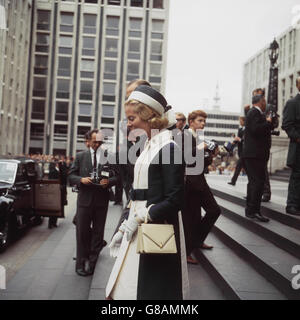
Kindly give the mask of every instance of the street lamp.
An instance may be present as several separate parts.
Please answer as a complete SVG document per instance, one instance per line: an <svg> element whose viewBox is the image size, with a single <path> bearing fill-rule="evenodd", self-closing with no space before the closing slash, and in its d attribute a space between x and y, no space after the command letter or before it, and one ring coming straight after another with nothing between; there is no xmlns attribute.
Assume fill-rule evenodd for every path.
<svg viewBox="0 0 300 320"><path fill-rule="evenodd" d="M271 64L270 69L269 81L268 94L268 98L267 102L269 106L271 106L272 111L276 113L277 113L278 109L278 69L277 62L279 55L279 45L275 38L274 41L270 44L269 51L269 56Z"/></svg>
<svg viewBox="0 0 300 320"><path fill-rule="evenodd" d="M271 63L271 67L275 66L276 63L278 59L279 55L279 45L276 40L275 38L274 40L271 44L269 48L269 56Z"/></svg>

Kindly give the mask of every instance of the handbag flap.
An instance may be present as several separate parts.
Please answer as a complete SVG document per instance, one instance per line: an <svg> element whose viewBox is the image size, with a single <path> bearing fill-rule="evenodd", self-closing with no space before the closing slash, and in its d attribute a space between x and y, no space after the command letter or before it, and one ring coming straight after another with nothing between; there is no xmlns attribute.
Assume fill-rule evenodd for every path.
<svg viewBox="0 0 300 320"><path fill-rule="evenodd" d="M174 235L174 230L173 225L169 225L163 224L162 225L156 224L142 224L141 227L143 235L145 236L160 248L163 248Z"/></svg>

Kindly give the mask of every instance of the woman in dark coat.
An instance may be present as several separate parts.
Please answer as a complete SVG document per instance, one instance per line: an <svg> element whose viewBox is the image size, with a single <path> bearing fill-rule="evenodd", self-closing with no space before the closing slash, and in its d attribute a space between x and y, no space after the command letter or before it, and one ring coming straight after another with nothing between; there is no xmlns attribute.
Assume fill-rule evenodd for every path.
<svg viewBox="0 0 300 320"><path fill-rule="evenodd" d="M148 135L144 150L135 163L132 199L128 221L124 221L119 230L113 238L110 247L112 251L118 251L117 258L109 279L106 289L106 295L108 299L121 300L180 300L187 297L188 284L184 237L180 211L183 200L183 183L184 177L183 166L175 163L180 149L172 139L172 133L166 129L170 123L165 115L169 109L166 101L160 93L147 86L139 86L130 96L125 105L125 110L128 121L128 126L131 130L138 129L143 129ZM146 217L150 223L166 223L174 225L177 248L177 254L140 255L136 253L137 237L137 231L138 225L145 221ZM152 129L155 129L156 135L153 135Z"/></svg>

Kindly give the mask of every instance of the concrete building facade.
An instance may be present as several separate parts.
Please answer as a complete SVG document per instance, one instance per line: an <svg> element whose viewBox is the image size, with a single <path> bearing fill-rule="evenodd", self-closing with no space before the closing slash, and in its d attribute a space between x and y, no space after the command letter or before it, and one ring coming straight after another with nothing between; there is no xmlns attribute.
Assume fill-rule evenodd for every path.
<svg viewBox="0 0 300 320"><path fill-rule="evenodd" d="M83 141L84 133L92 128L110 129L107 133L107 142L114 149L117 143L119 121L124 118L123 104L125 99L125 89L128 82L137 78L143 78L151 82L152 86L163 92L165 88L166 54L169 6L169 0L76 0L70 1L54 0L36 0L33 29L33 51L31 63L30 87L28 101L25 152L72 155L85 148Z"/></svg>
<svg viewBox="0 0 300 320"><path fill-rule="evenodd" d="M272 141L271 158L269 163L270 171L274 172L275 170L284 168L286 162L289 140L285 132L281 130L283 108L288 100L296 95L297 91L295 83L298 76L300 76L300 30L296 28L291 27L276 38L279 45L279 57L278 62L279 72L278 95L278 113L281 117L280 126L280 137L273 136ZM270 43L247 61L244 66L243 80L242 109L243 110L244 105L251 104L252 91L256 88L266 88L266 98L268 93L269 73L270 64L268 48L269 48Z"/></svg>
<svg viewBox="0 0 300 320"><path fill-rule="evenodd" d="M28 64L30 52L31 22L33 7L32 0L1 0L0 3L0 93L0 154L21 154L23 150L25 118L27 85L28 83Z"/></svg>
<svg viewBox="0 0 300 320"><path fill-rule="evenodd" d="M224 112L218 109L209 109L204 111L207 113L207 117L205 131L205 139L210 140L214 140L220 145L224 145L225 142L230 142L233 140L232 136L233 134L237 135L238 130L239 126L239 119L240 115L237 113L228 112Z"/></svg>

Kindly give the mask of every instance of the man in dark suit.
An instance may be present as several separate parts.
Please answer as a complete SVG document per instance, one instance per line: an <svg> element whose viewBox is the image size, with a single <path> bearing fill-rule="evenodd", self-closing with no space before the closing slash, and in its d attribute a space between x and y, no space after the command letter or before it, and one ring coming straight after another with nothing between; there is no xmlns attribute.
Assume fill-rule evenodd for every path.
<svg viewBox="0 0 300 320"><path fill-rule="evenodd" d="M266 101L264 95L256 95L252 97L252 107L247 114L246 118L243 154L245 168L248 178L246 213L246 217L263 222L268 222L269 219L261 215L260 211L261 207L261 203L265 180L266 179L265 172L266 165L269 159L271 143L271 139L272 121L271 117L266 117L264 113L266 108Z"/></svg>
<svg viewBox="0 0 300 320"><path fill-rule="evenodd" d="M205 240L221 213L221 210L216 201L206 181L204 174L204 168L210 164L214 155L212 154L208 157L204 158L204 150L209 148L206 142L201 144L197 135L197 130L203 130L206 123L207 114L200 109L189 114L188 123L190 128L184 131L184 154L195 157L195 163L189 163L188 159L186 159L185 196L185 203L183 213L183 222L186 240L187 262L191 264L198 264L197 260L193 259L191 255L192 251L197 248L204 249L212 249L213 247L204 243ZM201 162L203 167L201 172L192 172L192 169L199 165ZM205 214L203 218L201 216L201 208L205 209Z"/></svg>
<svg viewBox="0 0 300 320"><path fill-rule="evenodd" d="M283 118L282 129L286 131L290 139L289 151L288 153L287 166L292 167L292 172L290 178L289 185L287 202L286 213L299 216L300 214L300 77L298 77L296 81L296 85L299 92L296 97L292 99L287 102L283 112Z"/></svg>
<svg viewBox="0 0 300 320"><path fill-rule="evenodd" d="M236 138L234 140L234 144L236 144L238 148L238 156L239 158L237 162L234 174L230 182L228 182L228 184L235 186L236 182L241 171L243 167L242 150L244 141L245 121L245 117L240 117L240 127L238 130L238 134Z"/></svg>
<svg viewBox="0 0 300 320"><path fill-rule="evenodd" d="M108 164L106 159L104 150L100 148L103 138L100 131L96 129L91 131L90 148L86 151L78 153L69 173L69 180L71 185L77 185L79 189L77 204L76 225L77 254L76 259L76 273L82 276L92 275L100 252L103 247L103 238L109 200L109 188L117 183L117 175L116 168ZM97 171L101 181L95 182L91 176ZM92 229L89 228L92 223Z"/></svg>

